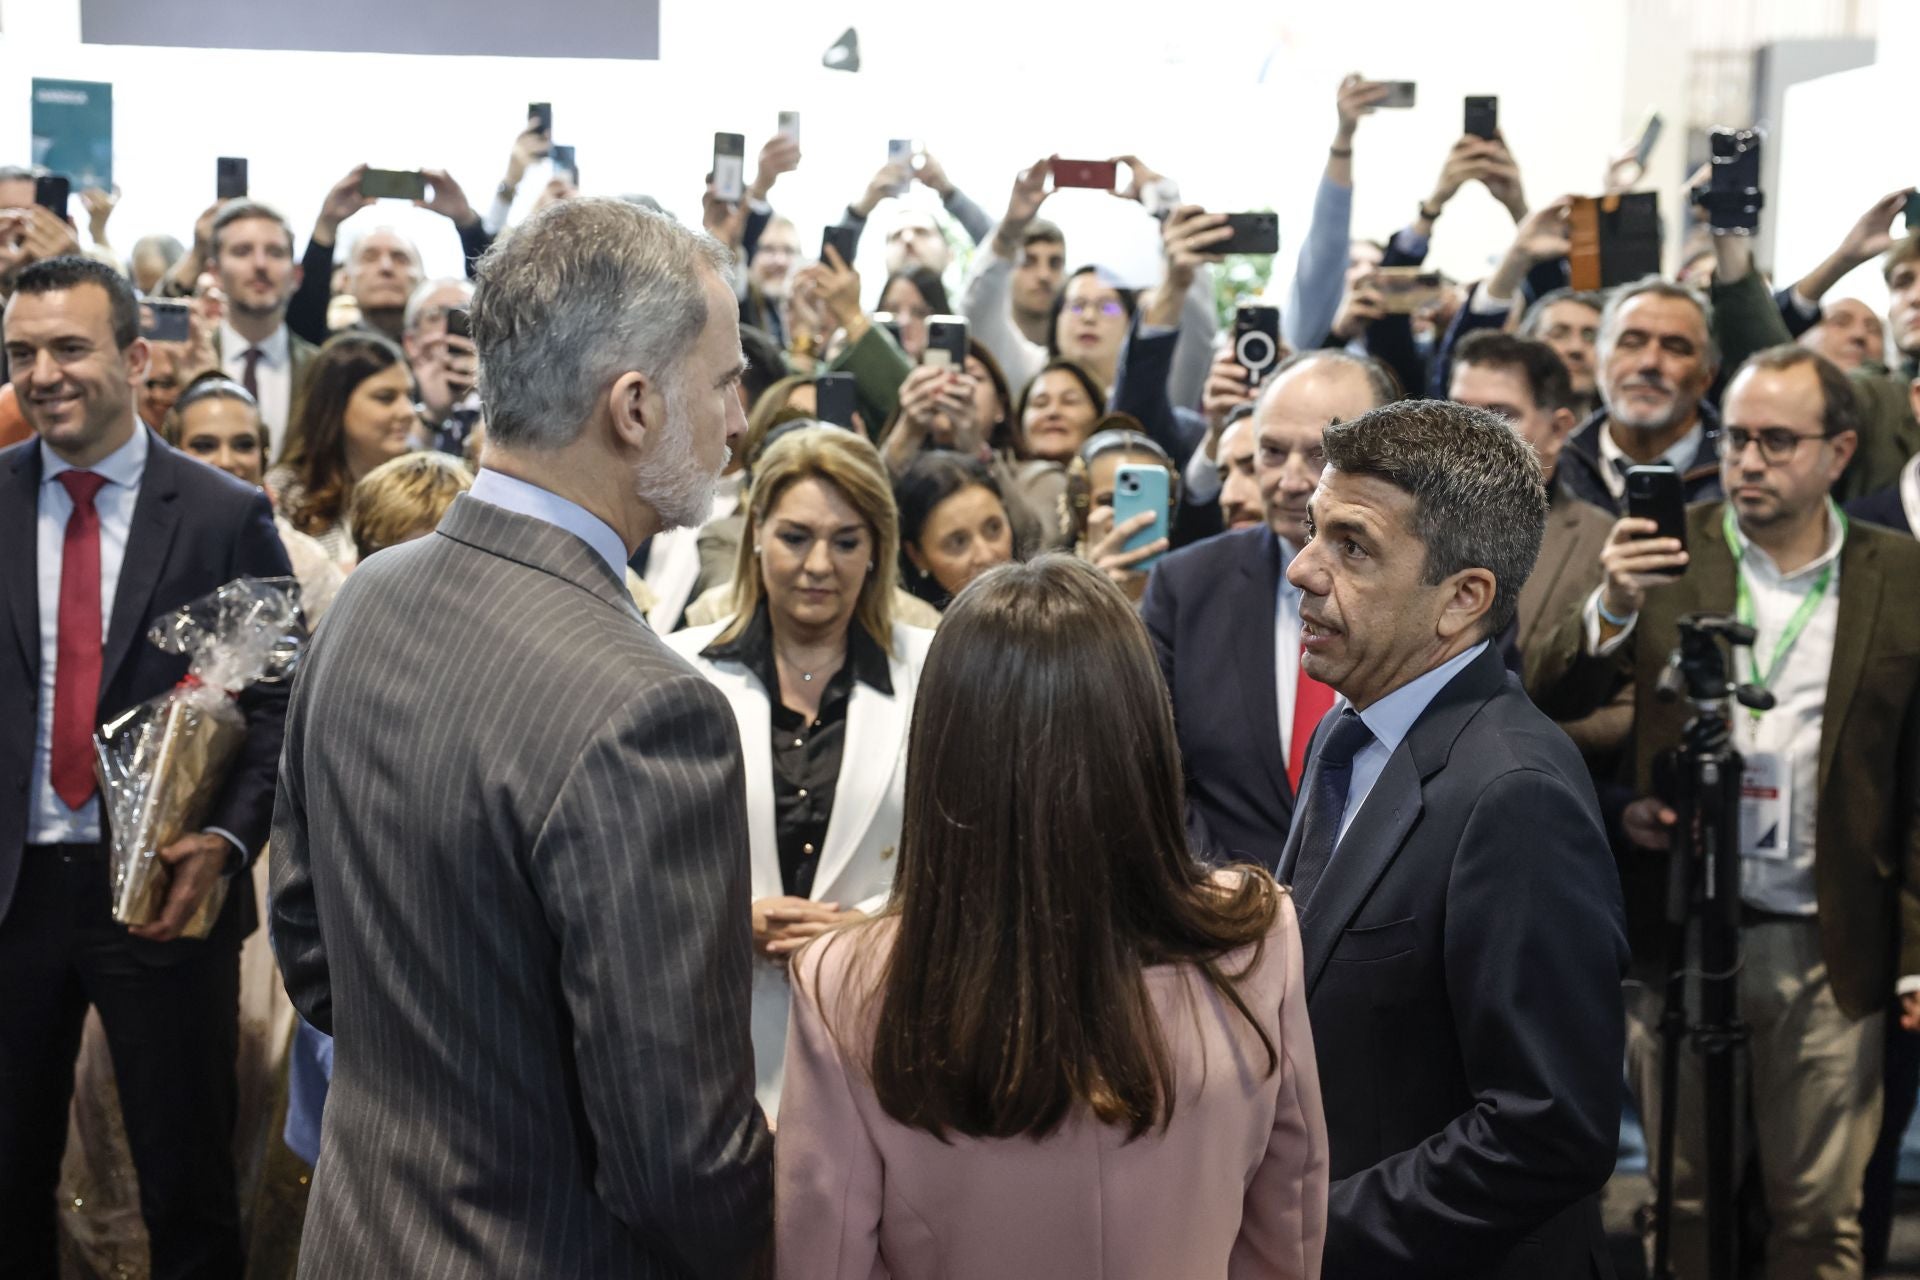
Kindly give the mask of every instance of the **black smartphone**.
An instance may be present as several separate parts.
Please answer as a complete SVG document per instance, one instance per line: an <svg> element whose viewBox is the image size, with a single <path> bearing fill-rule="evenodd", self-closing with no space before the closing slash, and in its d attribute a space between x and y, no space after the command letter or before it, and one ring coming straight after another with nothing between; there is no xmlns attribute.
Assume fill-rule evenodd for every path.
<svg viewBox="0 0 1920 1280"><path fill-rule="evenodd" d="M892 312L879 311L871 314L870 319L872 324L886 330L891 336L896 347L902 346L902 329L896 316Z"/></svg>
<svg viewBox="0 0 1920 1280"><path fill-rule="evenodd" d="M1685 497L1681 476L1673 467L1664 465L1631 466L1626 472L1627 514L1632 517L1651 520L1658 526L1656 533L1644 536L1678 539L1682 550L1686 549ZM1678 577L1685 573L1684 566L1661 571L1664 576Z"/></svg>
<svg viewBox="0 0 1920 1280"><path fill-rule="evenodd" d="M552 111L551 104L547 102L533 102L528 105L528 117L531 123L530 127L537 129L542 135L550 139L552 134Z"/></svg>
<svg viewBox="0 0 1920 1280"><path fill-rule="evenodd" d="M716 194L721 200L736 204L745 198L744 174L745 140L743 135L727 133L715 133L712 171Z"/></svg>
<svg viewBox="0 0 1920 1280"><path fill-rule="evenodd" d="M1243 212L1227 214L1227 226L1232 233L1228 239L1209 248L1207 252L1227 254L1275 254L1279 247L1278 217L1274 212Z"/></svg>
<svg viewBox="0 0 1920 1280"><path fill-rule="evenodd" d="M1281 313L1276 306L1242 305L1236 311L1233 332L1233 350L1236 361L1247 371L1249 388L1256 387L1279 361Z"/></svg>
<svg viewBox="0 0 1920 1280"><path fill-rule="evenodd" d="M471 341L470 310L464 307L449 307L445 314L447 336Z"/></svg>
<svg viewBox="0 0 1920 1280"><path fill-rule="evenodd" d="M964 317L949 315L929 316L926 322L927 342L921 361L922 365L949 366L958 371L964 372L968 346L968 322Z"/></svg>
<svg viewBox="0 0 1920 1280"><path fill-rule="evenodd" d="M189 339L191 330L189 302L143 298L140 304L140 336L152 341L183 342Z"/></svg>
<svg viewBox="0 0 1920 1280"><path fill-rule="evenodd" d="M856 378L852 373L837 372L823 375L815 380L816 407L815 416L817 421L853 430L854 426L854 413L856 406Z"/></svg>
<svg viewBox="0 0 1920 1280"><path fill-rule="evenodd" d="M1388 81L1383 83L1387 86L1388 93L1377 106L1384 109L1412 109L1416 104L1416 81Z"/></svg>
<svg viewBox="0 0 1920 1280"><path fill-rule="evenodd" d="M1635 147L1634 157L1640 169L1644 173L1652 152L1662 133L1664 122L1664 118L1658 110L1650 110L1644 122Z"/></svg>
<svg viewBox="0 0 1920 1280"><path fill-rule="evenodd" d="M824 227L820 257L821 262L830 262L826 251L830 246L838 255L843 265L851 266L855 255L858 236L854 228L837 225Z"/></svg>
<svg viewBox="0 0 1920 1280"><path fill-rule="evenodd" d="M1710 169L1707 187L1692 192L1693 202L1707 212L1709 225L1714 231L1750 235L1756 232L1764 197L1760 189L1760 168L1762 133L1754 129L1736 130L1717 128L1710 132Z"/></svg>
<svg viewBox="0 0 1920 1280"><path fill-rule="evenodd" d="M427 185L424 176L416 171L393 171L368 168L363 174L358 187L363 196L374 198L393 198L415 200L425 200L427 193Z"/></svg>
<svg viewBox="0 0 1920 1280"><path fill-rule="evenodd" d="M218 157L216 164L216 195L219 200L244 199L249 195L248 161L245 157Z"/></svg>
<svg viewBox="0 0 1920 1280"><path fill-rule="evenodd" d="M1906 231L1910 234L1920 230L1920 190L1909 196L1905 206L1904 214Z"/></svg>
<svg viewBox="0 0 1920 1280"><path fill-rule="evenodd" d="M565 175L567 181L577 188L579 184L579 174L575 145L551 145L549 152L550 163L555 176Z"/></svg>
<svg viewBox="0 0 1920 1280"><path fill-rule="evenodd" d="M1570 285L1577 290L1598 290L1660 273L1662 229L1656 192L1647 191L1602 198L1575 197L1569 213L1569 253Z"/></svg>
<svg viewBox="0 0 1920 1280"><path fill-rule="evenodd" d="M1464 134L1487 140L1493 140L1498 132L1498 98L1494 96L1469 96L1464 99Z"/></svg>
<svg viewBox="0 0 1920 1280"><path fill-rule="evenodd" d="M70 194L70 180L67 176L48 174L35 178L35 204L47 209L63 220L67 219Z"/></svg>

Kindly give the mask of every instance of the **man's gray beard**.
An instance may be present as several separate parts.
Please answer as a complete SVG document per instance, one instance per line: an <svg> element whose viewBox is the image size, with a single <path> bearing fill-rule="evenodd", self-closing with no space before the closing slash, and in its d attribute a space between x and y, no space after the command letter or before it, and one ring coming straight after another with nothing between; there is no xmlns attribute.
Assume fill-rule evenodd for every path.
<svg viewBox="0 0 1920 1280"><path fill-rule="evenodd" d="M635 465L635 492L654 509L660 519L662 530L703 525L709 516L720 474L706 472L697 459L685 399L676 386L667 394L667 420L661 444L650 457Z"/></svg>
<svg viewBox="0 0 1920 1280"><path fill-rule="evenodd" d="M1629 430L1655 432L1671 429L1685 422L1695 408L1682 398L1676 396L1673 409L1659 421L1635 421L1627 419L1609 407L1608 415L1613 422Z"/></svg>

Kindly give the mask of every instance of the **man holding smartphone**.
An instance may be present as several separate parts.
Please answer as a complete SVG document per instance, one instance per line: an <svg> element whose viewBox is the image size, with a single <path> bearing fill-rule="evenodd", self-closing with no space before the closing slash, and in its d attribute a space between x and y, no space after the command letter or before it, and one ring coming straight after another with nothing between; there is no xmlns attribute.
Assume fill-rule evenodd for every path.
<svg viewBox="0 0 1920 1280"><path fill-rule="evenodd" d="M1747 1024L1752 1104L1736 1102L1747 1126L1740 1149L1756 1152L1770 1229L1766 1250L1771 1274L1816 1277L1860 1275L1860 1185L1879 1127L1885 1008L1898 993L1903 1027L1920 1029L1920 829L1911 789L1920 761L1912 726L1920 721L1920 614L1900 603L1920 569L1920 544L1844 517L1829 495L1857 449L1862 418L1847 377L1818 354L1784 345L1749 358L1727 389L1719 473L1729 500L1696 505L1687 512L1685 545L1649 536L1651 520L1620 519L1601 557L1607 581L1555 634L1529 684L1548 715L1583 714L1633 680L1637 794L1622 822L1635 851L1620 860L1638 983L1629 983L1629 1077L1653 1136L1673 1105L1677 1156L1672 1239L1678 1277L1704 1276L1702 1095L1697 1056L1683 1054L1678 1102L1659 1096L1666 859L1675 821L1674 796L1657 789L1656 757L1679 742L1689 706L1656 697L1657 682L1678 642L1677 618L1692 611L1731 614L1757 631L1754 645L1733 651L1734 678L1765 687L1776 699L1770 710L1733 712L1734 747L1743 757L1740 831L1742 927L1738 1015Z"/></svg>

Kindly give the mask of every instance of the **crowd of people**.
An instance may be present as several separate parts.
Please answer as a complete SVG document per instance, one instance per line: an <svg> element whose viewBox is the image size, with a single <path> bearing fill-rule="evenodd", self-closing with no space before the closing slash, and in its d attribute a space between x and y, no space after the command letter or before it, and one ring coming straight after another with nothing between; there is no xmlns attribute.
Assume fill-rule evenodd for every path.
<svg viewBox="0 0 1920 1280"><path fill-rule="evenodd" d="M923 151L873 174L813 254L774 202L801 149L777 134L738 201L708 181L694 228L648 197L586 197L557 172L518 226L509 211L551 142L531 119L485 212L442 170L417 202L453 224L468 276L434 280L349 171L307 227L246 196L120 252L109 192L39 206L33 169L0 166L0 505L12 632L0 858L0 1275L303 1275L1608 1276L1598 1194L1615 1168L1624 1090L1652 1136L1672 1119L1675 1274L1705 1277L1711 1231L1734 1231L1771 1276L1860 1277L1885 1260L1898 1146L1920 1093L1920 618L1899 587L1920 571L1920 228L1899 225L1911 188L1876 201L1805 277L1768 281L1744 236L1698 227L1672 276L1573 289L1571 198L1534 203L1502 137L1462 136L1405 226L1370 240L1351 225L1357 150L1391 86L1349 76L1286 295L1266 355L1215 299L1229 223L1136 156L1117 157L1114 195L1153 215L1165 272L1145 290L1078 258L1045 211L1057 156L1018 167L996 217ZM1687 841L1670 767L1689 709L1659 692L1686 614L1732 614L1757 635L1733 660L1774 706L1739 712L1743 1184L1755 1215L1709 1221L1699 1064L1689 1052L1664 1096L1668 850ZM93 731L187 673L144 639L150 622L242 575L294 581L308 634L297 677L245 691L246 742L197 831L154 853L171 875L158 921L125 927L112 918ZM1473 183L1512 214L1513 242L1488 275L1403 306L1394 272L1423 266L1450 201ZM1655 468L1685 500L1683 528L1650 520L1628 490ZM1889 316L1831 292L1870 261L1886 279ZM185 925L221 880L239 880L204 939ZM879 288L850 265L869 229L886 240Z"/></svg>

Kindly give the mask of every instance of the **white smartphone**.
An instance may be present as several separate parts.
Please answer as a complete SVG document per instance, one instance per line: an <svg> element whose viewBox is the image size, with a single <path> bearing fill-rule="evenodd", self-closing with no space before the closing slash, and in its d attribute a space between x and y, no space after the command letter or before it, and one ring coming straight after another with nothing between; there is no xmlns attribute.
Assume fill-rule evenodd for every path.
<svg viewBox="0 0 1920 1280"><path fill-rule="evenodd" d="M890 165L897 165L908 175L890 189L890 194L896 197L905 196L910 188L914 157L916 150L915 143L910 139L890 139L888 145L886 162Z"/></svg>
<svg viewBox="0 0 1920 1280"><path fill-rule="evenodd" d="M714 137L713 174L716 193L720 199L733 203L741 201L745 195L744 174L745 140L743 135L717 132Z"/></svg>
<svg viewBox="0 0 1920 1280"><path fill-rule="evenodd" d="M800 138L800 113L796 111L780 111L778 118L778 133L788 138L798 145Z"/></svg>

